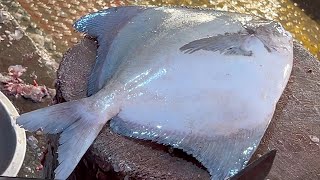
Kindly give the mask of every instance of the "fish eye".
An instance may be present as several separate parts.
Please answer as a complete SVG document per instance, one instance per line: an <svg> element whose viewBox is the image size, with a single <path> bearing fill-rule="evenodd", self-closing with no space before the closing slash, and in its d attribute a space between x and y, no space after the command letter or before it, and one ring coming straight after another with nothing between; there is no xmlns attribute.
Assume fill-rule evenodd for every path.
<svg viewBox="0 0 320 180"><path fill-rule="evenodd" d="M277 31L278 32L280 33L283 32L283 28L281 24L277 22L278 23L275 23L274 27Z"/></svg>

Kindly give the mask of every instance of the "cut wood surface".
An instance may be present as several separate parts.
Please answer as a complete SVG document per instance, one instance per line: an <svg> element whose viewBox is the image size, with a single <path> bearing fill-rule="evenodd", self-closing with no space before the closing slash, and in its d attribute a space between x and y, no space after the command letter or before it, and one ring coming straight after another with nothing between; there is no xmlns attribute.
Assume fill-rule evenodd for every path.
<svg viewBox="0 0 320 180"><path fill-rule="evenodd" d="M278 104L273 118L262 141L252 159L256 159L259 155L263 154L272 149L277 149L278 151L274 164L269 175L270 179L320 179L320 148L313 136L320 138L320 63L308 52L299 44L294 42L294 64L292 74L288 84ZM126 178L133 179L209 179L210 177L206 170L195 159L179 150L147 141L133 139L121 136L112 132L107 123L106 125L89 149L71 177L73 179L122 179ZM58 71L57 90L57 95L56 99L57 103L78 99L86 96L87 80L92 67L95 61L97 45L93 39L85 38L65 54ZM56 165L56 145L56 135L52 140L51 146L47 155L47 161L45 165L47 178L52 178L53 170Z"/></svg>

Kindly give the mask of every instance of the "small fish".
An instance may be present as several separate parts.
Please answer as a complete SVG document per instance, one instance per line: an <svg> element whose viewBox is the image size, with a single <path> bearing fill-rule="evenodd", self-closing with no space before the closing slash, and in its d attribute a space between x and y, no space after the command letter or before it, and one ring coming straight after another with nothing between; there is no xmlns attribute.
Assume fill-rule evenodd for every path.
<svg viewBox="0 0 320 180"><path fill-rule="evenodd" d="M179 148L192 155L203 164L211 175L211 179L224 179L232 176L243 169L258 145L273 115L277 103L286 85L291 72L293 58L292 37L279 23L250 15L204 9L130 6L106 9L84 16L74 24L75 29L88 35L97 38L99 46L95 65L88 84L88 98L63 103L23 114L17 119L17 123L31 132L41 128L47 133L61 133L59 141L58 156L59 166L55 169L56 179L66 179L70 174L99 133L103 126L110 120L111 128L116 132L125 136L148 140Z"/></svg>

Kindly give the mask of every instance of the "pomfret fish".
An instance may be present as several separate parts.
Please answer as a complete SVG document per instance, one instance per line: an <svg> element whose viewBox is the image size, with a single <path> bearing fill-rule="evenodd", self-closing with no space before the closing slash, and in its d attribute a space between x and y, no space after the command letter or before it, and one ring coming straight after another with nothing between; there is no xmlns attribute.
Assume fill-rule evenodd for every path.
<svg viewBox="0 0 320 180"><path fill-rule="evenodd" d="M47 133L62 133L59 140L58 157L59 165L55 171L57 179L64 179L68 177L107 121L111 120L111 128L117 133L131 137L149 140L179 148L192 155L206 167L213 179L224 179L235 174L244 167L259 143L273 115L277 103L286 85L291 72L293 58L292 37L279 23L244 14L210 10L161 7L140 7L132 6L106 9L84 16L73 25L79 31L97 38L99 46L95 66L90 77L88 88L88 98L56 105L23 114L17 119L17 123L29 131L34 131L41 128Z"/></svg>

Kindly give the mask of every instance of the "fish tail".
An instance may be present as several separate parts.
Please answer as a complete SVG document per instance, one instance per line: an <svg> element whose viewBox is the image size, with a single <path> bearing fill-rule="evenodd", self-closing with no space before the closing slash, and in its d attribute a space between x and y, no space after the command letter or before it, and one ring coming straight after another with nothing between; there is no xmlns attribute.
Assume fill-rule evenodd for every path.
<svg viewBox="0 0 320 180"><path fill-rule="evenodd" d="M54 134L56 133L60 133L58 152L58 157L59 165L55 170L55 179L67 179L92 143L97 136L104 125L112 116L108 117L107 113L103 115L101 110L93 109L88 97L77 101L72 101L55 105L23 114L17 118L17 123L27 130L30 131L35 131L41 128L46 133Z"/></svg>

